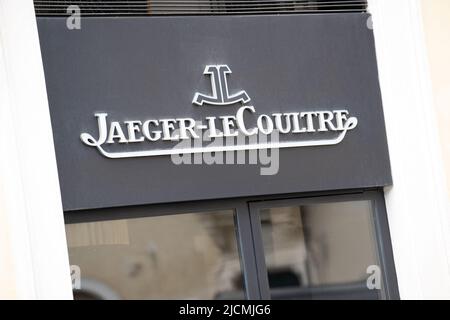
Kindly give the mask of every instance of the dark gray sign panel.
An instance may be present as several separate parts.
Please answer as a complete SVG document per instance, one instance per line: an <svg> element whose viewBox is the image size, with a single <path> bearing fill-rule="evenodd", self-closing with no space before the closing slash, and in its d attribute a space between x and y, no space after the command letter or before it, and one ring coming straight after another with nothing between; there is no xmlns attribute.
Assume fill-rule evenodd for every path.
<svg viewBox="0 0 450 320"><path fill-rule="evenodd" d="M68 30L64 18L39 18L38 23L56 150L64 208L70 210L220 198L386 186L392 183L378 79L373 34L367 26L368 14L331 14L319 15L185 17L82 18L80 30ZM278 172L274 175L261 175L261 164L205 164L175 164L169 152L180 141L169 141L173 130L193 123L179 119L201 120L203 124L216 125L219 133L225 131L222 116L238 116L239 110L247 128L258 128L258 117L265 114L273 122L289 119L291 127L286 134L280 134ZM106 135L102 138L98 122L102 117L106 125ZM309 114L313 115L314 128L307 127ZM261 119L261 129L268 129L267 119ZM230 127L239 127L235 119L229 118ZM303 127L296 128L295 117Z"/></svg>

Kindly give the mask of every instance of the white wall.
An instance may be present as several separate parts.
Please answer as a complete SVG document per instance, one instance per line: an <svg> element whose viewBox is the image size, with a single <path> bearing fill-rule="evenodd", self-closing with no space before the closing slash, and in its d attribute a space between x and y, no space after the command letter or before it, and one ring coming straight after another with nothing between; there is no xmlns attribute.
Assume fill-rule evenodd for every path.
<svg viewBox="0 0 450 320"><path fill-rule="evenodd" d="M386 201L401 299L450 299L450 271L449 213L447 205L446 183L433 102L422 21L421 0L369 0L370 11L373 15L373 22L381 86L394 184L393 188L386 189Z"/></svg>
<svg viewBox="0 0 450 320"><path fill-rule="evenodd" d="M441 144L446 172L448 201L450 202L450 104L450 43L449 39L450 33L450 1L446 0L421 0L424 22L424 26L431 76L433 90L434 104L436 111L439 128Z"/></svg>
<svg viewBox="0 0 450 320"><path fill-rule="evenodd" d="M72 297L71 282L60 193L42 62L33 4L33 0L0 0L0 135L1 139L0 174L0 299L68 299Z"/></svg>

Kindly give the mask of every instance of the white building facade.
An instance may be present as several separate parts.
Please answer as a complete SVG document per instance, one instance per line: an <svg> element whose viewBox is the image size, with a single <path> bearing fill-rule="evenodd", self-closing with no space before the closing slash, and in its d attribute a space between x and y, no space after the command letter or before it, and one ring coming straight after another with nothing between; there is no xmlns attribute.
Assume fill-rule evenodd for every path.
<svg viewBox="0 0 450 320"><path fill-rule="evenodd" d="M444 20L448 5L439 0L369 0L367 8L373 19L366 23L373 28L393 183L384 190L391 243L400 299L450 299L450 220L448 182L450 167L447 146L450 139L445 122L449 106L445 78L439 74L440 66L436 64L440 52L449 48L440 48L437 33L450 29L448 25L434 25L438 19ZM1 134L3 145L0 161L0 284L0 299L73 299L72 282L61 194L43 65L34 5L32 0L0 0L0 104Z"/></svg>

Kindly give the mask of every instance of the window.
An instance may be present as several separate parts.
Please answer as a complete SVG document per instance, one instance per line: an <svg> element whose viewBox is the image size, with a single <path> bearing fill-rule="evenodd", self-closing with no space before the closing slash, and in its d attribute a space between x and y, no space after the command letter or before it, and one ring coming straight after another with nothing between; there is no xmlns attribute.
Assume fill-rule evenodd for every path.
<svg viewBox="0 0 450 320"><path fill-rule="evenodd" d="M80 267L83 283L101 283L118 297L126 299L218 299L228 297L245 298L235 228L233 210L224 211L163 216L83 223L67 225L67 236L71 263ZM95 292L95 288L91 285L88 293L101 299L102 291ZM75 291L75 297L85 297L86 290Z"/></svg>
<svg viewBox="0 0 450 320"><path fill-rule="evenodd" d="M272 299L348 298L367 299L376 299L381 298L382 290L370 290L367 285L368 276L367 270L379 270L380 262L378 258L371 205L370 201L352 201L302 205L285 207L263 208L259 210L262 229L262 237L270 291ZM381 288L381 278L377 283L372 284Z"/></svg>
<svg viewBox="0 0 450 320"><path fill-rule="evenodd" d="M285 198L273 197L171 204L74 212L66 212L66 225L70 263L79 267L81 274L81 289L74 292L77 299L299 299L397 299L398 292L382 192L373 191L346 195Z"/></svg>

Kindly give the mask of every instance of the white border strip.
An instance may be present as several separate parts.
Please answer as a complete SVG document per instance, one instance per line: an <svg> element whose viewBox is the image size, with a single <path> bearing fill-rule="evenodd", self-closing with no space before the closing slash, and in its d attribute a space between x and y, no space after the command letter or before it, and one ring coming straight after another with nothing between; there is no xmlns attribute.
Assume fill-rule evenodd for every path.
<svg viewBox="0 0 450 320"><path fill-rule="evenodd" d="M0 167L0 231L7 229L7 235L3 235L0 256L0 273L7 270L9 279L8 286L0 285L0 298L9 299L72 299L72 294L70 273L64 223L50 118L34 8L32 0L0 0L0 105L2 148Z"/></svg>
<svg viewBox="0 0 450 320"><path fill-rule="evenodd" d="M369 0L369 7L372 14L381 88L383 100L394 186L386 190L386 201L401 299L450 299L450 255L448 198L436 120L433 105L430 75L428 68L420 0Z"/></svg>

